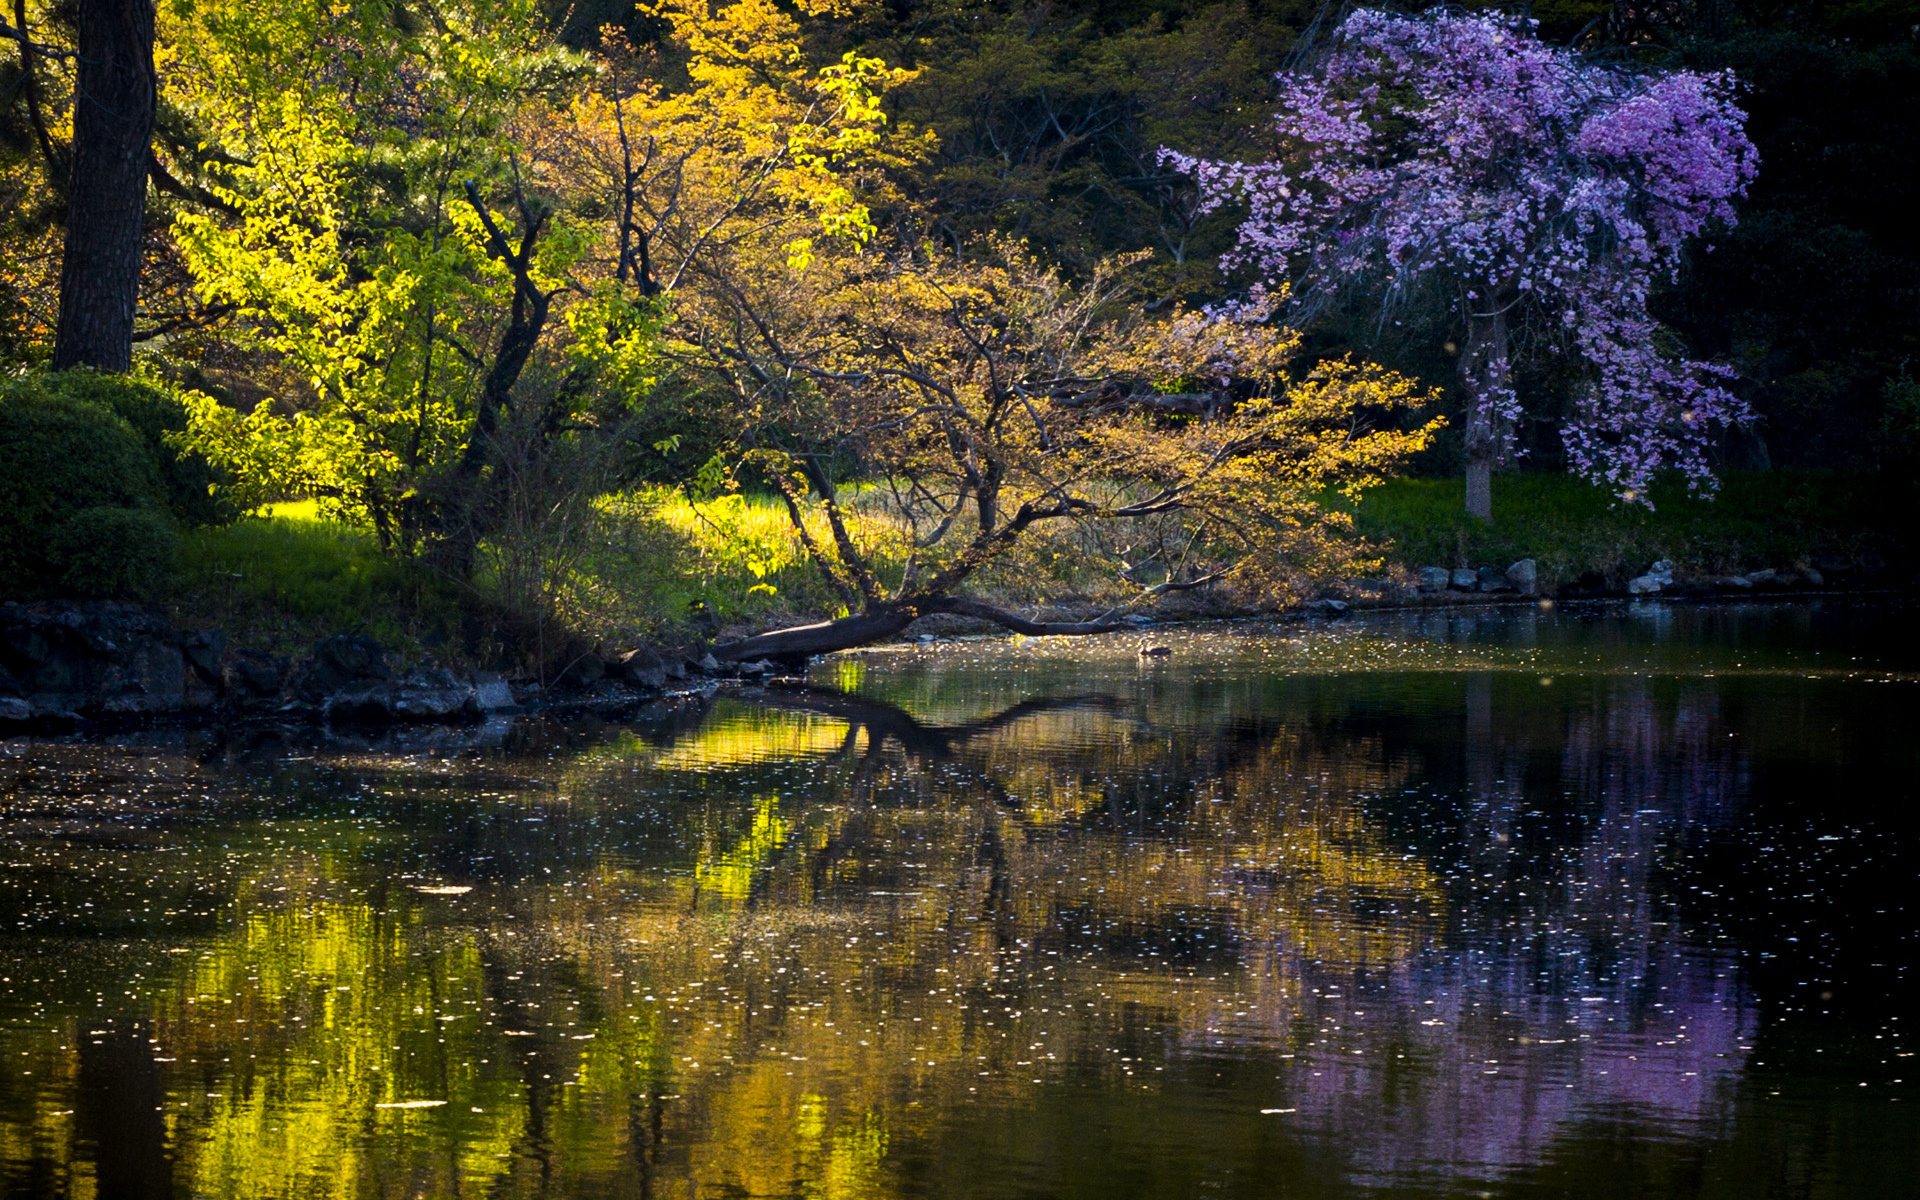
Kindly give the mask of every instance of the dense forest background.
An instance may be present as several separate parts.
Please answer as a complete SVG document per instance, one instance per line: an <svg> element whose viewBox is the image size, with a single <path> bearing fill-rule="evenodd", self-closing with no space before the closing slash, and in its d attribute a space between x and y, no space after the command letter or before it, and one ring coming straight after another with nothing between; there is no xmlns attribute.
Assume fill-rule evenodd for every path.
<svg viewBox="0 0 1920 1200"><path fill-rule="evenodd" d="M1382 314L1362 298L1290 317L1302 328L1230 347L1179 316L1246 295L1251 280L1220 269L1243 212L1206 206L1160 151L1255 162L1288 153L1274 135L1275 73L1309 64L1353 6L1302 0L1196 3L908 0L709 4L526 0L337 4L167 0L157 11L157 100L133 361L151 396L48 382L46 413L105 403L118 433L160 447L161 500L100 492L97 469L4 486L20 562L0 566L46 590L150 594L178 567L200 607L269 576L281 610L326 562L352 562L353 588L422 566L438 583L389 586L414 598L445 587L512 619L637 635L665 626L866 610L911 619L916 571L953 593L972 571L1004 603L1125 603L1258 568L1260 595L1299 600L1314 580L1362 574L1335 491L1397 470L1443 480L1462 473L1457 316L1440 293ZM1711 230L1653 299L1672 350L1725 363L1758 421L1717 435L1712 465L1733 483L1710 532L1693 500L1651 514L1592 489L1513 506L1489 530L1412 491L1396 495L1405 519L1358 529L1417 562L1540 556L1545 577L1623 580L1653 558L1691 552L1703 574L1810 560L1818 551L1906 570L1902 537L1856 536L1903 505L1920 456L1920 244L1911 181L1920 175L1920 4L1722 0L1603 3L1486 6L1537 21L1543 40L1624 64L1736 73L1761 167L1732 228ZM1321 387L1321 447L1383 414L1395 437L1303 474L1279 458L1222 482L1193 472L1206 453L1094 438L1102 453L1059 467L1043 428L1036 448L995 432L976 447L1032 474L999 510L934 431L877 443L872 432L963 375L1140 376L1181 341L1193 356L1379 364ZM7 0L0 73L0 388L35 380L53 357L72 152L79 0ZM1114 482L1102 511L1127 516L1123 532L1065 534L1015 554L988 537L1019 498L1067 497L1089 480ZM1579 379L1523 367L1515 472L1546 477L1566 470L1559 438ZM280 544L289 529L172 537L294 501L319 504L319 541ZM866 387L897 359L910 383L828 428L824 393ZM165 540L146 580L86 563ZM1146 480L1178 478L1183 512L1137 506ZM967 547L929 552L968 502L981 508ZM307 609L336 624L351 615L331 575ZM1222 548L1240 513L1283 535ZM1191 405L1192 362L1150 385ZM190 408L198 465L176 463ZM1101 328L1094 359L1063 329ZM691 555L700 562L670 580L650 568ZM28 545L77 506L94 515ZM1787 472L1796 482L1756 486L1752 472Z"/></svg>
<svg viewBox="0 0 1920 1200"><path fill-rule="evenodd" d="M1909 2L1770 3L1765 0L1602 4L1561 1L1526 6L1546 36L1596 53L1739 73L1763 167L1734 228L1661 294L1659 312L1702 355L1732 362L1762 424L1726 445L1726 466L1867 469L1913 450L1920 407L1909 374L1920 336L1920 223L1913 219L1912 179L1920 175L1920 8ZM1161 145L1218 157L1259 158L1275 73L1335 25L1343 11L1308 0L1150 4L1140 0L1044 3L887 0L807 17L807 53L824 64L853 49L920 72L886 99L895 121L935 132L937 151L899 173L906 197L930 219L927 231L962 252L990 232L1020 238L1042 257L1082 272L1107 255L1150 247L1165 296L1211 300L1232 289L1213 264L1233 234L1231 212L1194 220L1191 187L1155 162ZM45 358L51 347L63 206L58 77L18 44L0 74L0 361L23 365ZM194 182L195 132L163 95L139 334L147 348L204 359L205 346L181 344L181 330L218 330L219 314L198 306L170 236L171 210L210 199ZM1317 354L1356 349L1436 384L1452 379L1445 331L1411 318L1389 331L1358 312L1328 315L1311 333ZM591 52L615 29L645 54L673 58L665 21L618 0L547 5L546 17L560 43ZM33 13L25 0L13 0L15 23L43 41L70 45L73 3ZM1558 466L1548 421L1527 436L1529 470ZM257 389L210 357L196 366L240 396ZM1446 475L1458 447L1444 435L1422 466ZM1535 384L1533 404L1551 406L1550 385Z"/></svg>
<svg viewBox="0 0 1920 1200"><path fill-rule="evenodd" d="M1730 438L1723 466L1867 470L1911 455L1920 432L1920 394L1909 379L1920 344L1920 224L1913 217L1920 148L1920 7L1910 3L1671 2L1606 4L1557 2L1466 6L1529 12L1548 39L1651 64L1737 72L1762 166L1735 229L1716 239L1660 297L1658 312L1703 357L1731 362L1762 424ZM1082 269L1104 255L1151 246L1169 295L1212 300L1230 287L1213 265L1233 238L1234 213L1193 220L1190 188L1155 162L1161 145L1224 158L1260 158L1276 71L1300 59L1350 8L1307 0L1245 3L933 3L878 4L815 29L823 56L851 45L924 72L897 96L898 117L939 133L939 151L912 180L956 248L989 231L1021 237L1043 254ZM1447 314L1437 303L1427 316L1383 331L1371 310L1331 315L1312 331L1316 354L1362 353L1437 384L1453 381ZM601 25L618 22L642 40L658 32L615 2L552 9L565 38L586 45ZM1562 466L1546 412L1527 435L1526 469L1555 470ZM1431 474L1457 474L1458 439L1444 436L1422 465ZM1534 380L1534 404L1552 410L1551 381Z"/></svg>

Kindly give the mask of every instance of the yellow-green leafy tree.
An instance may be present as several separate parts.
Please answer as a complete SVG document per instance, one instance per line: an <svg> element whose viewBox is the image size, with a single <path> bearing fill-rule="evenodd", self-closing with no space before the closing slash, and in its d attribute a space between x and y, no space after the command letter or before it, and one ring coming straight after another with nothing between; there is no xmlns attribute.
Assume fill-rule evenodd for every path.
<svg viewBox="0 0 1920 1200"><path fill-rule="evenodd" d="M229 338L255 376L281 385L250 409L202 395L192 405L194 445L227 468L244 500L314 495L336 514L371 527L395 553L428 556L463 578L475 569L478 549L503 530L526 490L567 490L562 474L616 426L622 401L647 387L656 306L593 261L598 235L589 219L559 203L555 165L526 152L523 132L562 112L593 68L551 44L535 4L485 0L418 11L385 4L344 6L285 0L266 6L180 0L164 12L162 66L173 102L204 130L200 185L217 203L177 218L174 231L203 300L234 312Z"/></svg>

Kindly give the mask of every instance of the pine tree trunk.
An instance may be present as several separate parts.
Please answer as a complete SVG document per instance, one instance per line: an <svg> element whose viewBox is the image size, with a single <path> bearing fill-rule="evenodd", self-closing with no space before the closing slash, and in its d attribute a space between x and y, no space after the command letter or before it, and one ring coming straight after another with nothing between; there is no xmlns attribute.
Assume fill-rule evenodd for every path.
<svg viewBox="0 0 1920 1200"><path fill-rule="evenodd" d="M1491 477L1501 449L1500 413L1497 408L1497 394L1510 385L1508 370L1508 335L1503 307L1497 306L1491 314L1474 313L1470 306L1467 345L1458 365L1466 409L1464 430L1466 465L1465 509L1468 515L1483 522L1491 522Z"/></svg>
<svg viewBox="0 0 1920 1200"><path fill-rule="evenodd" d="M130 367L135 307L140 276L156 87L153 59L154 9L149 0L80 0L77 29L77 62L67 226L54 360L55 369L83 366L121 373Z"/></svg>

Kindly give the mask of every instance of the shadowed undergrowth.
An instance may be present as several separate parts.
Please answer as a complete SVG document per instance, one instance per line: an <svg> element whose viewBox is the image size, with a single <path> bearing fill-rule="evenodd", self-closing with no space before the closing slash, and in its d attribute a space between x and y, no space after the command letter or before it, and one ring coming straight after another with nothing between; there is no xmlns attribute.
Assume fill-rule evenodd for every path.
<svg viewBox="0 0 1920 1200"><path fill-rule="evenodd" d="M1869 549L1899 563L1911 548L1913 496L1905 479L1817 472L1736 472L1725 475L1718 495L1710 500L1690 496L1683 485L1669 481L1652 489L1653 510L1617 503L1608 492L1566 475L1507 475L1494 478L1494 520L1485 526L1464 515L1461 479L1397 479L1371 490L1356 511L1358 533L1391 546L1393 560L1410 567L1503 565L1524 557L1536 559L1543 583L1568 583L1589 571L1601 572L1616 586L1654 561L1666 558L1699 573L1721 573L1767 566L1784 567L1820 554L1850 559Z"/></svg>

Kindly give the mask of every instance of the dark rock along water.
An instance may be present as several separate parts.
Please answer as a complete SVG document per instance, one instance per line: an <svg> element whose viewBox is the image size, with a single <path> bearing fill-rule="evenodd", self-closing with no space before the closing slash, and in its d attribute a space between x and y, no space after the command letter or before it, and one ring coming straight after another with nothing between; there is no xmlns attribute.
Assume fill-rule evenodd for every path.
<svg viewBox="0 0 1920 1200"><path fill-rule="evenodd" d="M1792 605L1598 607L1374 617L1330 629L1155 631L1171 658L1141 660L1138 637L894 648L817 665L814 693L743 692L634 723L509 724L387 733L185 732L0 746L0 1196L1779 1196L1910 1196L1920 1178L1913 825L1920 677L1911 607L1825 601Z"/></svg>

